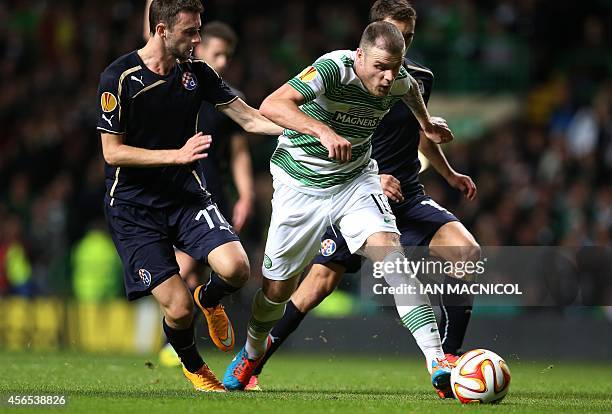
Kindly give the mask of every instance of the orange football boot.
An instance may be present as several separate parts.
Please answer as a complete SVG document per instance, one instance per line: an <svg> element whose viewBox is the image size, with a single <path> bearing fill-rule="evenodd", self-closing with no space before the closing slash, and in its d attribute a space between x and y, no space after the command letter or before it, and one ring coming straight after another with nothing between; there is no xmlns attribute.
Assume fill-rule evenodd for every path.
<svg viewBox="0 0 612 414"><path fill-rule="evenodd" d="M226 392L226 390L222 383L219 381L215 375L209 368L205 363L196 373L190 373L183 365L183 372L185 376L192 384L195 390L203 392Z"/></svg>
<svg viewBox="0 0 612 414"><path fill-rule="evenodd" d="M210 337L217 348L224 352L228 352L234 349L235 339L233 325L229 319L222 304L219 304L210 308L205 308L199 301L200 292L204 285L199 285L194 292L194 299L195 303L205 316L207 323Z"/></svg>

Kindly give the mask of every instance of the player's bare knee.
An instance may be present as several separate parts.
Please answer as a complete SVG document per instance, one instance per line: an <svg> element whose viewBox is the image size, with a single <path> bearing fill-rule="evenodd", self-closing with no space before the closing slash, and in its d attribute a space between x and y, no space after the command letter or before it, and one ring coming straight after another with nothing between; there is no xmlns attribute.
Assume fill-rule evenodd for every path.
<svg viewBox="0 0 612 414"><path fill-rule="evenodd" d="M372 235L368 238L363 248L366 256L373 261L382 261L390 254L396 251L402 252L402 250L398 234L390 232L380 232Z"/></svg>
<svg viewBox="0 0 612 414"><path fill-rule="evenodd" d="M466 239L463 243L456 247L449 248L451 257L447 258L447 260L451 260L455 262L475 262L480 260L481 256L481 249L480 245L475 242Z"/></svg>
<svg viewBox="0 0 612 414"><path fill-rule="evenodd" d="M390 232L379 232L371 235L366 241L367 245L374 247L396 247L400 245L399 238L398 234Z"/></svg>
<svg viewBox="0 0 612 414"><path fill-rule="evenodd" d="M468 262L476 262L480 260L482 254L482 250L479 244L475 242L463 247L462 256L463 261Z"/></svg>
<svg viewBox="0 0 612 414"><path fill-rule="evenodd" d="M235 287L240 287L244 285L248 280L250 273L250 267L249 262L247 256L234 259L232 262L227 264L222 271L218 273L220 277L224 279L227 283Z"/></svg>
<svg viewBox="0 0 612 414"><path fill-rule="evenodd" d="M297 274L286 280L280 281L264 278L262 289L263 292L268 299L274 302L285 302L290 299L292 295L295 291L300 278L299 279L299 274Z"/></svg>
<svg viewBox="0 0 612 414"><path fill-rule="evenodd" d="M193 314L194 306L192 301L181 300L170 304L164 308L164 314L166 319L169 324L174 325L178 327L185 328L189 326L193 318Z"/></svg>
<svg viewBox="0 0 612 414"><path fill-rule="evenodd" d="M242 246L239 242L232 242L219 246L208 254L208 262L213 270L218 275L227 283L232 286L238 288L244 285L248 280L250 272L250 267L248 257Z"/></svg>

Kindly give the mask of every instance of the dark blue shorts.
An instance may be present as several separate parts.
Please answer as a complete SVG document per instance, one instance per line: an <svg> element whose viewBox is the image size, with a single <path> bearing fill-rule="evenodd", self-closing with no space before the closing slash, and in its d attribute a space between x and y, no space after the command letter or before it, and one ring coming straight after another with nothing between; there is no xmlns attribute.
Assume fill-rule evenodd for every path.
<svg viewBox="0 0 612 414"><path fill-rule="evenodd" d="M402 246L428 246L438 229L446 223L459 220L452 213L440 206L428 196L424 194L420 194L408 205L400 209L393 209L396 219L397 227L401 234L400 239ZM340 232L336 230L337 236L329 226L322 238L320 253L314 258L312 263L318 264L335 263L346 268L347 273L357 272L361 266L361 256L351 254Z"/></svg>
<svg viewBox="0 0 612 414"><path fill-rule="evenodd" d="M126 203L115 199L112 206L105 200L105 213L111 236L123 263L125 288L128 299L133 300L151 294L151 290L172 276L179 273L179 267L175 258L174 246L200 262L206 263L209 253L218 246L233 241L240 241L238 237L219 211L216 205L210 201L199 204L183 205L170 208L154 208Z"/></svg>

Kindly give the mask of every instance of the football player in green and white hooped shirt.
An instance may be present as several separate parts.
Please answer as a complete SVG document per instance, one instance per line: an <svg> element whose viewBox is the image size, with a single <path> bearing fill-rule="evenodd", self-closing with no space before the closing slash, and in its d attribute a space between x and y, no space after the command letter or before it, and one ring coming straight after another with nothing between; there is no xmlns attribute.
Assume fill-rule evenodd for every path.
<svg viewBox="0 0 612 414"><path fill-rule="evenodd" d="M427 294L418 294L420 281L400 271L394 264L405 260L394 217L380 183L376 162L370 159L372 134L382 118L397 101L402 100L409 106L427 137L437 143L451 141L452 134L445 123L436 123L429 117L416 82L402 67L405 45L401 32L391 23L380 21L369 24L364 31L357 51L336 51L323 56L264 100L259 110L269 119L285 128L270 162L274 181L273 209L263 263L264 287L255 294L245 347L239 352L227 368L223 382L228 390L239 390L244 388L265 352L270 330L283 315L286 303L299 282L299 276L318 251L320 238L327 226L333 224L343 235L351 252L361 254L376 262L386 262L384 278L391 287L398 287L403 284L414 286L417 294L408 296L395 296L396 305L405 313L418 306L431 308ZM431 370L433 387L447 389L450 382L450 367L445 359L434 317L430 329L419 330L415 338L424 353Z"/></svg>

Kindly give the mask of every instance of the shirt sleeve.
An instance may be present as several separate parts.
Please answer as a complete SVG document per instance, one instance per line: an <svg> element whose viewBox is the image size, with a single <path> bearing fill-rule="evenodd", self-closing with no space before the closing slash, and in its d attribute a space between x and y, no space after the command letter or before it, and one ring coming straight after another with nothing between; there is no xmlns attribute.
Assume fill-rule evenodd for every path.
<svg viewBox="0 0 612 414"><path fill-rule="evenodd" d="M125 119L126 107L128 103L126 99L124 99L126 94L122 92L118 77L112 71L106 70L101 74L97 95L99 108L99 112L97 124L97 130L114 134L124 134L126 130L125 125Z"/></svg>
<svg viewBox="0 0 612 414"><path fill-rule="evenodd" d="M288 84L298 91L305 98L305 103L313 100L336 87L340 84L341 75L340 68L336 62L331 59L321 59L316 61L313 65L309 66L303 70L293 78L288 81Z"/></svg>
<svg viewBox="0 0 612 414"><path fill-rule="evenodd" d="M217 72L206 63L202 61L202 79L201 79L203 87L203 100L205 100L216 106L228 104L238 98L238 97L217 73Z"/></svg>

